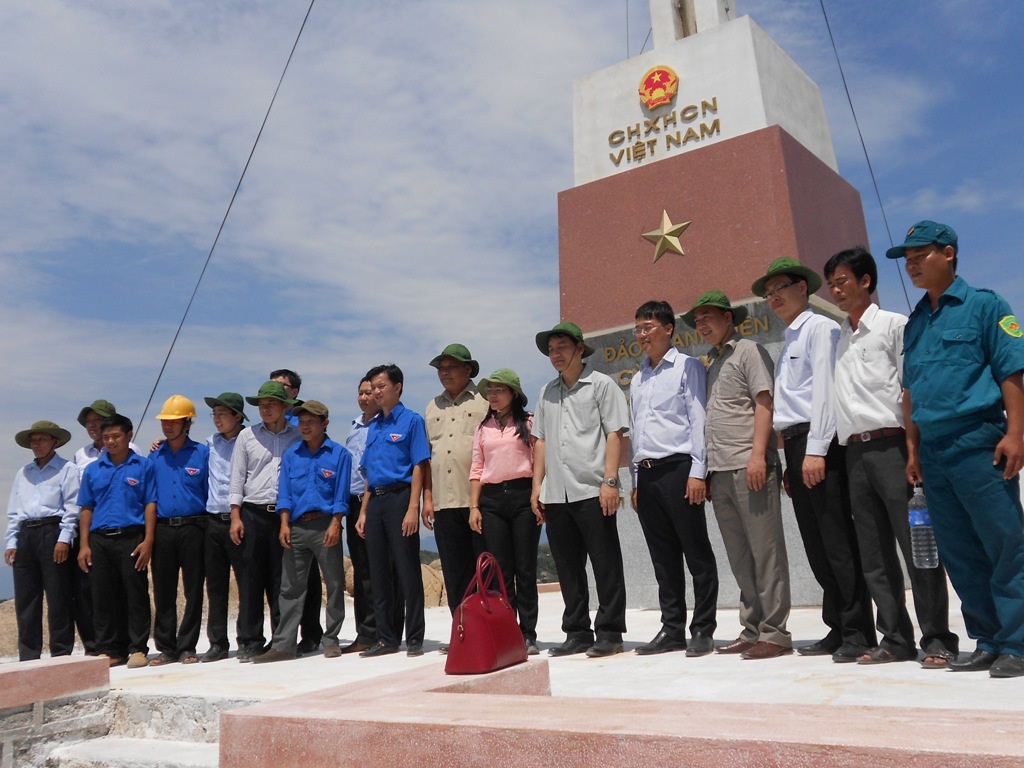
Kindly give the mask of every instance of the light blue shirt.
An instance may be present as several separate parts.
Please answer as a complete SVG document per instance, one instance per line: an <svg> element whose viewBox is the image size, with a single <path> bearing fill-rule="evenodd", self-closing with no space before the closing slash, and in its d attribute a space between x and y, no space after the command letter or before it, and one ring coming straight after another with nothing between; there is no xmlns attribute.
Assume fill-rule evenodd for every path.
<svg viewBox="0 0 1024 768"><path fill-rule="evenodd" d="M368 432L369 423L365 422L362 415L357 419L353 419L351 428L345 440L345 445L352 457L352 468L349 494L353 496L360 496L365 492L366 482L363 474L359 469L363 453L365 449Z"/></svg>
<svg viewBox="0 0 1024 768"><path fill-rule="evenodd" d="M237 438L226 439L217 431L208 438L206 443L210 451L209 457L208 490L206 506L207 512L214 514L227 514L231 511L228 500L230 481L231 460Z"/></svg>
<svg viewBox="0 0 1024 768"><path fill-rule="evenodd" d="M705 479L707 459L704 434L706 419L706 370L700 361L671 347L657 365L652 369L650 356L645 359L630 385L631 422L630 433L633 478L635 484L637 462L646 459L657 459L679 454L689 454L692 460L689 477Z"/></svg>
<svg viewBox="0 0 1024 768"><path fill-rule="evenodd" d="M8 523L5 538L5 549L16 549L19 530L22 521L50 517L61 517L58 542L70 545L77 532L80 508L77 503L79 487L79 475L77 467L72 463L55 454L45 466L39 467L34 460L20 469L15 477L8 506Z"/></svg>

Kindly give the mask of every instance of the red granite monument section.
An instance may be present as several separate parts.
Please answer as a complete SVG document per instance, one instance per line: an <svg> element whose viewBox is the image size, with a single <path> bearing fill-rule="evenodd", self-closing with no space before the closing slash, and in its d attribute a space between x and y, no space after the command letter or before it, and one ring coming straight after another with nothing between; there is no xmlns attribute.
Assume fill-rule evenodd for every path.
<svg viewBox="0 0 1024 768"><path fill-rule="evenodd" d="M558 196L561 318L576 322L586 334L631 323L636 307L651 298L666 300L682 312L705 290L722 289L735 301L750 298L750 286L776 257L793 256L819 271L833 252L869 242L858 191L780 127L772 126L560 192ZM693 221L679 239L687 255L668 252L654 263L654 246L640 235L659 228L663 209L675 224Z"/></svg>

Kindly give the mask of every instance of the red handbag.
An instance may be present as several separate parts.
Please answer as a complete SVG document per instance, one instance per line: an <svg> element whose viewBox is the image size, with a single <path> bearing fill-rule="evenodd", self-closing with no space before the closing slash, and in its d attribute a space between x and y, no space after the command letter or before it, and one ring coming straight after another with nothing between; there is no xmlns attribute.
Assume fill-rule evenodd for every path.
<svg viewBox="0 0 1024 768"><path fill-rule="evenodd" d="M467 589L463 600L453 617L451 636L445 668L446 674L479 674L495 671L527 660L525 642L513 609L510 604L501 570L493 554L484 551L478 558L475 577ZM501 592L490 589L496 575Z"/></svg>

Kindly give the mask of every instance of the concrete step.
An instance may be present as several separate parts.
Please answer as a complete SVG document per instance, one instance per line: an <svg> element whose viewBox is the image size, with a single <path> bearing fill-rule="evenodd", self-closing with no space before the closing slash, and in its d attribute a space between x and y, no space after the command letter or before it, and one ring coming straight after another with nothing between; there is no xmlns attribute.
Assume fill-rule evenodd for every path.
<svg viewBox="0 0 1024 768"><path fill-rule="evenodd" d="M52 751L46 761L47 768L217 768L219 761L219 745L215 743L199 743L150 739L106 737L58 747Z"/></svg>

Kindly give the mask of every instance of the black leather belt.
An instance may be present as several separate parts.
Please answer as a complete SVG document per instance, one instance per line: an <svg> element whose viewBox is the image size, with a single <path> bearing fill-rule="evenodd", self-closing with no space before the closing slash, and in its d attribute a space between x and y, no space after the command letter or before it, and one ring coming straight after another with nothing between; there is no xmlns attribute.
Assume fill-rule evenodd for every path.
<svg viewBox="0 0 1024 768"><path fill-rule="evenodd" d="M276 504L256 504L248 502L243 502L243 507L247 507L253 510L272 514L276 514L277 506Z"/></svg>
<svg viewBox="0 0 1024 768"><path fill-rule="evenodd" d="M124 535L131 535L145 532L145 526L136 525L114 528L105 528L92 530L90 535L98 535L106 537L116 537Z"/></svg>
<svg viewBox="0 0 1024 768"><path fill-rule="evenodd" d="M364 495L365 494L354 495L350 495L350 507L353 507L350 511L356 511L358 514L358 511L361 507Z"/></svg>
<svg viewBox="0 0 1024 768"><path fill-rule="evenodd" d="M532 490L533 482L532 477L525 477L521 478L517 478L497 483L487 483L482 486L482 491L487 492L498 492L514 490Z"/></svg>
<svg viewBox="0 0 1024 768"><path fill-rule="evenodd" d="M62 519L60 516L47 516L47 517L28 519L20 522L20 528L26 529L38 527L46 525L54 525L59 524Z"/></svg>
<svg viewBox="0 0 1024 768"><path fill-rule="evenodd" d="M876 430L853 434L849 435L848 442L853 443L864 443L888 437L900 436L905 435L905 429L897 427L895 428L884 428Z"/></svg>
<svg viewBox="0 0 1024 768"><path fill-rule="evenodd" d="M675 454L665 457L645 459L638 462L638 467L648 470L658 466L669 464L678 463L682 461L691 459L690 454Z"/></svg>
<svg viewBox="0 0 1024 768"><path fill-rule="evenodd" d="M400 482L382 486L380 486L368 489L368 492L375 496L380 496L390 493L401 492L411 487L411 483Z"/></svg>
<svg viewBox="0 0 1024 768"><path fill-rule="evenodd" d="M226 523L230 523L231 519L230 513L209 513L207 517L209 520L221 522Z"/></svg>
<svg viewBox="0 0 1024 768"><path fill-rule="evenodd" d="M784 439L791 439L809 433L810 427L810 423L801 423L779 430Z"/></svg>
<svg viewBox="0 0 1024 768"><path fill-rule="evenodd" d="M200 525L203 521L200 514L189 516L183 516L167 518L157 517L157 524L172 527L180 527L186 525Z"/></svg>

